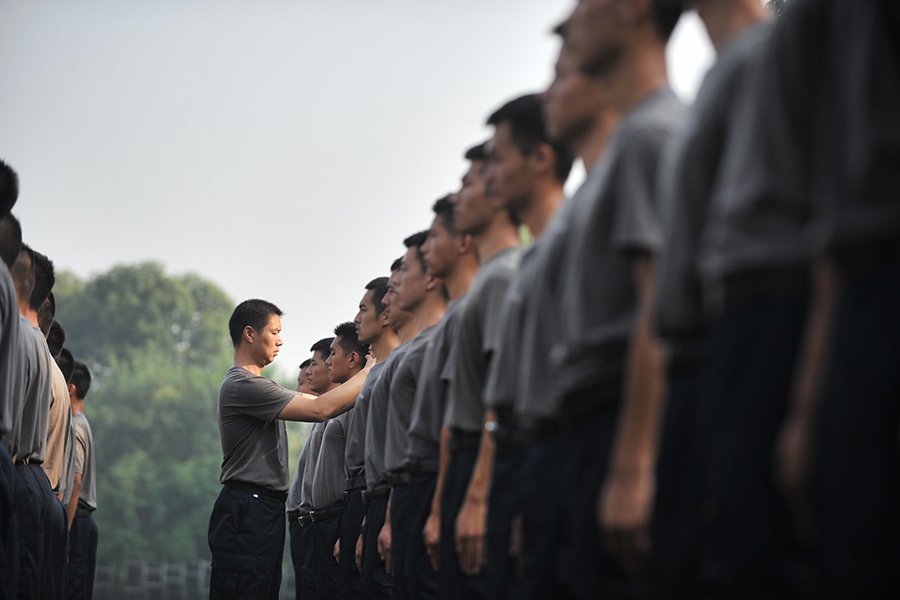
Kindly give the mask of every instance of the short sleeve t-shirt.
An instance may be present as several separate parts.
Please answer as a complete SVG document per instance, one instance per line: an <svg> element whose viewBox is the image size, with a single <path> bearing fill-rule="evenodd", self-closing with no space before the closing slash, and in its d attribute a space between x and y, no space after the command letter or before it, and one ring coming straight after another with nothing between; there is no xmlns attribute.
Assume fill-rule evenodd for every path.
<svg viewBox="0 0 900 600"><path fill-rule="evenodd" d="M352 412L352 410L328 421L324 429L319 453L312 484L312 508L317 510L328 508L340 502L343 494L345 477L345 470L344 459L346 443L346 420Z"/></svg>
<svg viewBox="0 0 900 600"><path fill-rule="evenodd" d="M311 436L308 436L299 455L294 477L291 484L286 505L286 512L299 510L300 506L300 499L303 476L308 458L309 450L311 443Z"/></svg>
<svg viewBox="0 0 900 600"><path fill-rule="evenodd" d="M22 348L20 338L22 330L15 287L6 264L0 260L0 437L10 454L14 454L14 447L21 423L22 407L24 392L24 362L20 353Z"/></svg>
<svg viewBox="0 0 900 600"><path fill-rule="evenodd" d="M462 296L451 303L428 342L424 354L410 422L407 456L423 459L438 459L440 451L440 438L446 406L448 385L443 373L457 334L458 315L466 296Z"/></svg>
<svg viewBox="0 0 900 600"><path fill-rule="evenodd" d="M368 409L365 443L365 470L367 486L370 489L387 482L387 470L385 464L385 451L387 416L389 407L390 389L393 377L408 348L408 342L397 347L384 363L384 367L371 393Z"/></svg>
<svg viewBox="0 0 900 600"><path fill-rule="evenodd" d="M385 462L386 469L390 472L402 469L406 463L409 429L414 400L420 380L421 369L427 345L433 334L435 327L430 327L418 333L408 344L409 347L404 358L398 366L391 384L386 433Z"/></svg>
<svg viewBox="0 0 900 600"><path fill-rule="evenodd" d="M284 422L276 418L292 399L297 394L264 377L256 375L240 367L232 367L227 373L220 389L218 404L218 422L223 459L220 483L238 481L277 491L287 491L289 484L288 453L286 430Z"/></svg>
<svg viewBox="0 0 900 600"><path fill-rule="evenodd" d="M467 299L460 315L456 345L453 356L453 374L451 379L446 422L449 429L467 432L481 432L485 413L484 389L492 355L498 348L502 326L501 315L504 299L518 267L521 250L517 248L507 248L493 255L480 266L467 295Z"/></svg>
<svg viewBox="0 0 900 600"><path fill-rule="evenodd" d="M21 339L23 346L22 350L26 365L25 393L20 432L16 452L20 458L27 458L37 464L41 464L45 459L51 393L50 354L40 329L33 327L27 319L20 319L22 334Z"/></svg>
<svg viewBox="0 0 900 600"><path fill-rule="evenodd" d="M96 490L96 474L94 446L91 428L87 419L83 414L72 415L76 437L76 448L75 473L83 475L80 494L77 507L92 511L97 509Z"/></svg>
<svg viewBox="0 0 900 600"><path fill-rule="evenodd" d="M42 466L48 478L53 491L58 494L65 491L65 466L67 458L67 440L70 428L71 416L71 404L64 376L55 361L51 361L51 402L48 423L46 457Z"/></svg>
<svg viewBox="0 0 900 600"><path fill-rule="evenodd" d="M366 434L367 420L372 392L383 368L385 363L381 362L372 367L355 402L353 410L349 412L345 425L347 434L345 453L345 476L349 479L365 475L366 457Z"/></svg>

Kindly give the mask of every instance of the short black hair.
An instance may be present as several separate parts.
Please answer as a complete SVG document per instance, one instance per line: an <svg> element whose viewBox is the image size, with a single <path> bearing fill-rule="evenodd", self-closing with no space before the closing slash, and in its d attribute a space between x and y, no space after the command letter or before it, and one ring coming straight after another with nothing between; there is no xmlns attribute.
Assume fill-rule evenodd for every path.
<svg viewBox="0 0 900 600"><path fill-rule="evenodd" d="M394 260L390 268L391 273L398 271L401 267L403 263L403 258L405 257L401 257L395 260Z"/></svg>
<svg viewBox="0 0 900 600"><path fill-rule="evenodd" d="M487 154L486 150L487 142L483 142L479 144L470 148L465 152L464 157L465 159L473 162L476 161L485 161Z"/></svg>
<svg viewBox="0 0 900 600"><path fill-rule="evenodd" d="M568 38L568 29L569 25L567 19L557 24L551 31L551 33L559 37L565 42Z"/></svg>
<svg viewBox="0 0 900 600"><path fill-rule="evenodd" d="M356 351L360 358L361 364L365 364L365 358L369 350L368 344L364 344L359 341L358 334L355 323L351 322L345 322L336 326L334 329L335 338L339 338L339 343L346 357Z"/></svg>
<svg viewBox="0 0 900 600"><path fill-rule="evenodd" d="M10 269L11 276L16 286L18 295L22 299L26 299L30 297L34 286L34 269L31 254L28 250L27 246L23 244L21 249Z"/></svg>
<svg viewBox="0 0 900 600"><path fill-rule="evenodd" d="M334 339L333 337L327 337L329 338L324 338L316 342L309 350L314 353L318 352L322 354L326 358L330 355L330 351L331 345Z"/></svg>
<svg viewBox="0 0 900 600"><path fill-rule="evenodd" d="M47 337L47 342L51 355L56 359L59 355L65 345L67 337L67 334L65 329L61 322L54 318L51 322L51 325Z"/></svg>
<svg viewBox="0 0 900 600"><path fill-rule="evenodd" d="M523 155L530 155L539 144L547 144L554 153L555 165L555 177L560 184L564 184L570 174L575 157L570 147L566 144L551 140L546 131L544 103L540 94L528 94L509 101L489 116L486 124L497 127L504 123L509 125L512 141Z"/></svg>
<svg viewBox="0 0 900 600"><path fill-rule="evenodd" d="M229 320L229 333L235 348L239 347L245 327L249 326L259 332L266 326L273 315L282 316L283 312L273 303L260 299L249 299L240 303L234 310Z"/></svg>
<svg viewBox="0 0 900 600"><path fill-rule="evenodd" d="M653 0L652 5L652 11L655 25L660 36L663 41L668 42L668 41L686 7L686 0Z"/></svg>
<svg viewBox="0 0 900 600"><path fill-rule="evenodd" d="M5 162L0 159L0 219L10 212L18 199L19 189L18 177L15 171Z"/></svg>
<svg viewBox="0 0 900 600"><path fill-rule="evenodd" d="M306 368L311 364L311 359L305 359L299 366L299 370L301 371Z"/></svg>
<svg viewBox="0 0 900 600"><path fill-rule="evenodd" d="M381 314L385 308L383 302L384 296L386 295L389 278L387 277L379 277L370 281L364 288L368 291L372 291L372 302L375 308L377 314Z"/></svg>
<svg viewBox="0 0 900 600"><path fill-rule="evenodd" d="M22 242L22 231L21 226L17 218L11 214L8 214L4 217L0 218L0 257L9 269L11 268L21 250Z"/></svg>
<svg viewBox="0 0 900 600"><path fill-rule="evenodd" d="M426 272L425 258L421 248L427 239L428 235L428 231L420 231L408 237L404 240L404 245L408 248L415 248L417 259L419 260L421 272L424 273Z"/></svg>
<svg viewBox="0 0 900 600"><path fill-rule="evenodd" d="M75 386L75 395L79 400L84 400L90 389L92 379L90 371L84 362L75 360L72 374L68 382Z"/></svg>
<svg viewBox="0 0 900 600"><path fill-rule="evenodd" d="M39 327L46 338L49 334L56 314L56 307L55 298L52 292L37 311L38 321Z"/></svg>
<svg viewBox="0 0 900 600"><path fill-rule="evenodd" d="M435 201L432 209L436 216L440 218L442 224L449 234L453 237L457 237L459 233L454 220L454 207L451 201L451 195L449 194Z"/></svg>
<svg viewBox="0 0 900 600"><path fill-rule="evenodd" d="M47 256L39 252L29 249L31 253L34 269L35 281L33 289L29 298L29 304L33 310L38 311L48 298L55 283L55 271L53 263Z"/></svg>
<svg viewBox="0 0 900 600"><path fill-rule="evenodd" d="M67 384L69 384L74 370L74 358L70 350L66 348L62 348L55 360L63 375Z"/></svg>

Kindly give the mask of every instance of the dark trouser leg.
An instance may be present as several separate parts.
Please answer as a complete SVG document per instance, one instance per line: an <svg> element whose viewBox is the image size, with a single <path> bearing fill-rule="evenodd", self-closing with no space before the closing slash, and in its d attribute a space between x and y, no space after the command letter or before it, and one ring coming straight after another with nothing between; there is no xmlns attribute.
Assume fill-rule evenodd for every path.
<svg viewBox="0 0 900 600"><path fill-rule="evenodd" d="M303 558L303 537L304 529L296 519L289 523L289 527L291 559L295 574L295 592L296 600L301 600L302 596Z"/></svg>
<svg viewBox="0 0 900 600"><path fill-rule="evenodd" d="M691 569L697 544L696 535L703 494L702 457L696 429L699 393L704 371L703 367L690 367L670 374L656 471L657 489L652 522L652 576L655 590L663 597L694 598L699 596Z"/></svg>
<svg viewBox="0 0 900 600"><path fill-rule="evenodd" d="M521 568L517 568L516 561L510 554L511 535L513 519L521 515L522 509L524 485L523 470L526 452L524 447L506 444L497 444L495 452L495 461L492 478L487 519L487 540L485 578L487 597L494 599L519 598L522 594Z"/></svg>
<svg viewBox="0 0 900 600"><path fill-rule="evenodd" d="M0 440L0 600L11 600L18 597L18 579L19 561L18 538L18 519L16 509L16 493L17 477L15 467L5 445Z"/></svg>
<svg viewBox="0 0 900 600"><path fill-rule="evenodd" d="M318 575L315 564L316 540L314 525L310 524L300 527L300 563L299 578L296 582L296 586L299 590L301 600L318 600L319 596L319 588Z"/></svg>
<svg viewBox="0 0 900 600"><path fill-rule="evenodd" d="M414 600L436 600L438 596L438 574L433 568L430 559L427 554L422 533L431 511L437 478L436 474L421 474L411 476L410 480L407 504L409 518L411 522L407 558L407 568L410 586L410 597Z"/></svg>
<svg viewBox="0 0 900 600"><path fill-rule="evenodd" d="M406 563L411 525L407 508L408 483L394 487L391 499L391 525L392 545L391 549L392 569L394 580L394 600L406 600L409 596L409 577Z"/></svg>
<svg viewBox="0 0 900 600"><path fill-rule="evenodd" d="M451 455L447 470L441 506L440 575L441 584L440 595L442 599L451 600L473 598L484 598L486 593L483 574L467 577L460 568L455 539L456 520L463 503L477 457L478 447L458 450Z"/></svg>
<svg viewBox="0 0 900 600"><path fill-rule="evenodd" d="M40 598L42 588L40 579L41 573L43 537L42 507L43 501L39 484L29 466L19 463L16 467L17 478L16 491L16 509L18 518L19 562L19 597L28 598Z"/></svg>
<svg viewBox="0 0 900 600"><path fill-rule="evenodd" d="M42 593L44 598L57 598L59 591L60 583L58 579L58 574L55 570L55 555L56 549L55 545L57 536L56 507L58 503L58 499L53 492L46 474L39 465L28 465L32 470L33 475L39 486L41 495L41 500L43 548L40 567L41 571Z"/></svg>
<svg viewBox="0 0 900 600"><path fill-rule="evenodd" d="M339 600L347 600L361 598L360 576L355 557L356 548L366 507L362 500L362 489L357 489L349 492L345 499L341 518L339 576L338 596Z"/></svg>
<svg viewBox="0 0 900 600"><path fill-rule="evenodd" d="M78 508L70 532L70 539L68 559L68 599L73 600L91 600L96 563L96 554L98 539L98 532L96 524L90 511Z"/></svg>
<svg viewBox="0 0 900 600"><path fill-rule="evenodd" d="M362 595L364 599L391 599L393 595L393 578L386 572L384 562L378 554L377 540L385 521L388 496L384 496L370 500L366 507L366 521L363 534L364 538L361 581Z"/></svg>
<svg viewBox="0 0 900 600"><path fill-rule="evenodd" d="M281 581L281 569L285 532L285 516L284 503L275 499L235 491L225 487L220 493L211 515L208 538L212 557L212 572L210 588L210 600L230 600L234 599L261 600L277 600Z"/></svg>
<svg viewBox="0 0 900 600"><path fill-rule="evenodd" d="M708 466L708 502L711 510L703 542L703 555L697 568L699 581L712 596L756 598L797 598L806 595L811 569L794 540L788 513L782 497L775 487L773 466L775 440L783 422L806 315L806 297L789 299L766 299L751 301L727 309L709 328L708 366L702 386L698 438L706 444L704 451Z"/></svg>
<svg viewBox="0 0 900 600"><path fill-rule="evenodd" d="M67 575L68 557L68 523L67 514L64 506L59 498L54 496L54 507L52 515L53 538L52 551L53 556L52 567L52 576L56 582L56 593L55 598L62 600L68 599L68 579Z"/></svg>
<svg viewBox="0 0 900 600"><path fill-rule="evenodd" d="M338 564L334 556L334 547L340 535L340 514L324 521L313 523L313 528L315 541L314 564L318 582L318 597L322 600L333 600L337 597L338 583Z"/></svg>
<svg viewBox="0 0 900 600"><path fill-rule="evenodd" d="M898 423L900 419L900 264L883 264L865 274L847 277L841 297L834 338L834 356L824 388L816 495L823 547L824 575L823 590L832 598L900 598L900 458L898 454Z"/></svg>

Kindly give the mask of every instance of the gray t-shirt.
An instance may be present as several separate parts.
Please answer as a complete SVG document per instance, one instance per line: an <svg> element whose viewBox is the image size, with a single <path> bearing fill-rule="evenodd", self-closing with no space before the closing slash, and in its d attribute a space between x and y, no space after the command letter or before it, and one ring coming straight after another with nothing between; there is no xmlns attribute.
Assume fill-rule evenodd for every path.
<svg viewBox="0 0 900 600"><path fill-rule="evenodd" d="M50 354L40 329L33 327L29 321L22 317L20 324L22 331L22 351L26 364L26 374L21 426L16 452L19 458L26 458L37 464L42 464L45 458L51 396Z"/></svg>
<svg viewBox="0 0 900 600"><path fill-rule="evenodd" d="M520 248L507 248L495 254L481 264L474 278L459 318L457 341L453 356L453 373L450 385L446 422L448 429L479 433L483 427L485 411L484 389L492 356L498 347L501 335L501 313L504 299L518 267L521 252Z"/></svg>
<svg viewBox="0 0 900 600"><path fill-rule="evenodd" d="M593 184L598 186L593 201L575 205L561 268L560 314L562 323L552 350L555 392L562 395L587 388L621 373L621 364L611 365L609 348L625 344L633 328L637 309L633 257L637 253L655 253L661 248L662 236L656 213L658 168L663 147L682 123L685 108L668 87L664 87L650 94L622 118L611 139L605 156L597 167L601 170Z"/></svg>
<svg viewBox="0 0 900 600"><path fill-rule="evenodd" d="M420 332L407 344L408 348L392 379L386 429L385 465L388 472L398 471L406 464L409 431L413 406L420 380L420 375L427 344L434 334L435 325Z"/></svg>
<svg viewBox="0 0 900 600"><path fill-rule="evenodd" d="M295 470L295 474L290 487L286 504L286 512L299 510L300 506L300 497L304 471L308 460L309 449L311 444L311 436L308 436L298 458L297 466Z"/></svg>
<svg viewBox="0 0 900 600"><path fill-rule="evenodd" d="M20 320L15 286L5 262L0 261L0 437L10 454L14 453L21 423L25 382L24 373L25 369L24 358L21 353L22 345L21 336L24 328Z"/></svg>
<svg viewBox="0 0 900 600"><path fill-rule="evenodd" d="M306 512L311 510L314 506L313 501L313 487L315 475L315 471L321 450L324 436L324 431L329 421L314 424L309 437L309 451L308 458L304 465L303 473L300 486L300 499L299 510Z"/></svg>
<svg viewBox="0 0 900 600"><path fill-rule="evenodd" d="M73 421L76 434L76 448L75 473L82 474L82 480L80 494L77 507L93 511L97 509L96 491L96 474L94 445L91 428L87 419L83 414L73 415Z"/></svg>
<svg viewBox="0 0 900 600"><path fill-rule="evenodd" d="M240 367L232 367L227 373L220 388L218 403L218 424L223 455L220 483L224 484L233 480L255 485L276 491L287 491L289 484L288 451L285 424L278 416L296 393L281 386L265 377L255 375Z"/></svg>
<svg viewBox="0 0 900 600"><path fill-rule="evenodd" d="M672 138L665 151L660 172L660 214L665 240L665 251L661 254L657 271L657 309L659 334L667 338L699 336L703 332L704 318L700 277L695 269L699 242L706 218L710 195L719 176L723 149L740 115L736 110L739 98L746 94L752 71L758 65L760 56L770 37L771 27L767 22L750 27L734 37L719 54L719 59L706 76L681 132Z"/></svg>
<svg viewBox="0 0 900 600"><path fill-rule="evenodd" d="M385 464L386 427L391 385L394 375L408 348L409 343L404 343L396 348L384 363L384 367L371 393L368 405L367 423L365 439L365 471L367 486L371 490L377 485L386 483L387 470Z"/></svg>
<svg viewBox="0 0 900 600"><path fill-rule="evenodd" d="M385 363L381 362L372 367L355 402L353 410L349 412L345 426L347 437L345 452L345 475L348 479L364 475L366 462L366 432L369 404L373 389L380 375Z"/></svg>
<svg viewBox="0 0 900 600"><path fill-rule="evenodd" d="M443 372L458 331L458 316L465 299L465 295L451 303L427 343L424 355L410 421L407 455L421 459L439 459L441 432L446 405L448 387Z"/></svg>
<svg viewBox="0 0 900 600"><path fill-rule="evenodd" d="M346 444L346 422L352 410L332 419L325 426L317 462L314 473L312 488L312 508L317 509L323 509L331 507L341 501L344 489L345 475L345 468L344 459Z"/></svg>

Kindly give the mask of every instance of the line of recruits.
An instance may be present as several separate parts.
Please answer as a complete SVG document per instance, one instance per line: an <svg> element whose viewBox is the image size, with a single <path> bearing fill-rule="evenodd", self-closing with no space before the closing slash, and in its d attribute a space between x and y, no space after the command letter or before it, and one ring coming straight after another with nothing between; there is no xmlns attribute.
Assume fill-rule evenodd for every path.
<svg viewBox="0 0 900 600"><path fill-rule="evenodd" d="M459 191L436 202L431 228L405 239L406 252L386 276L365 285L357 317L314 346L293 393L259 375L281 346L279 309L256 299L238 305L230 322L236 361L221 387L218 416L224 456L221 493L211 517L212 598L276 598L287 511L299 598L900 598L900 6L891 0L792 0L781 18L772 19L759 0L692 1L719 55L690 109L667 86L665 43L685 7L672 0L582 0L556 31L562 40L552 85L542 94L517 97L489 116L492 138L464 153L470 164ZM290 486L283 420L317 421ZM563 186L576 156L585 164L586 181L566 199ZM526 225L535 241L523 251L518 225Z"/></svg>
<svg viewBox="0 0 900 600"><path fill-rule="evenodd" d="M19 178L13 169L0 160L0 348L0 600L43 600L90 599L93 587L98 533L92 514L97 507L94 451L91 428L84 414L84 401L91 384L91 371L66 348L66 330L56 317L56 304L52 289L56 280L52 260L23 243L21 222L10 212L19 197Z"/></svg>

